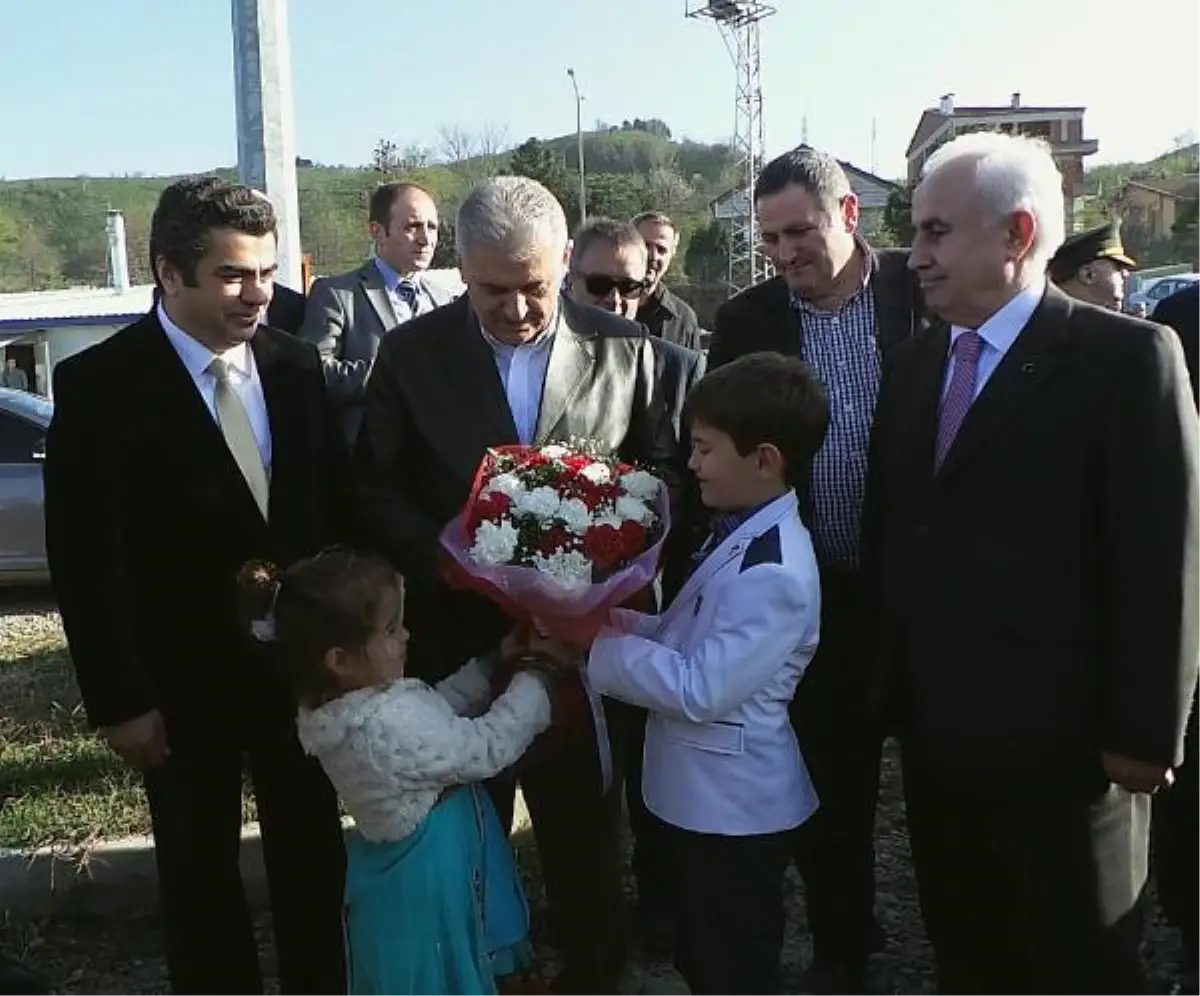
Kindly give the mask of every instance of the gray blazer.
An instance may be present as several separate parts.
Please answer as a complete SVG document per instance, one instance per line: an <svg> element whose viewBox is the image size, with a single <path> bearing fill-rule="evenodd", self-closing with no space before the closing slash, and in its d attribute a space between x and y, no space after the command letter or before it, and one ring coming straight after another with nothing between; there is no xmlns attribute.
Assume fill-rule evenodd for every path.
<svg viewBox="0 0 1200 996"><path fill-rule="evenodd" d="M366 381L374 362L380 340L386 332L400 323L381 275L372 259L353 271L315 280L309 291L304 321L298 335L317 346L321 354L329 396L352 444L361 423ZM422 313L448 303L457 296L454 291L418 274L415 279Z"/></svg>

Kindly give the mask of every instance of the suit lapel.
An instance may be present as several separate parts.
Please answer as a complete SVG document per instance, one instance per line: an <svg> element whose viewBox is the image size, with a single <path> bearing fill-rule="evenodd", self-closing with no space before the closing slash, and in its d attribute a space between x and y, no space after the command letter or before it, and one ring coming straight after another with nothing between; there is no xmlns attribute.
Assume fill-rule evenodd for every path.
<svg viewBox="0 0 1200 996"><path fill-rule="evenodd" d="M906 456L905 463L914 473L927 481L932 478L938 415L949 339L949 326L939 323L915 342L911 366L898 370L896 375L904 378L903 386L897 392L897 401L901 408L892 421L893 431L904 433Z"/></svg>
<svg viewBox="0 0 1200 996"><path fill-rule="evenodd" d="M467 440L481 433L486 440L481 447L466 447L477 455L489 446L515 444L519 438L496 362L495 354L483 335L466 295L446 307L447 329L437 340L441 348L441 365L452 391L447 395Z"/></svg>
<svg viewBox="0 0 1200 996"><path fill-rule="evenodd" d="M399 323L391 298L384 284L382 275L372 261L368 261L360 270L365 295L373 308L382 326L384 332L396 327Z"/></svg>
<svg viewBox="0 0 1200 996"><path fill-rule="evenodd" d="M277 348L268 331L260 327L251 341L251 348L263 392L271 438L271 457L269 502L268 506L269 518L274 518L277 496L288 491L287 483L297 466L299 456L298 447L303 445L303 440L295 439L300 423L292 414L291 407L292 396L288 393L284 369L278 362Z"/></svg>
<svg viewBox="0 0 1200 996"><path fill-rule="evenodd" d="M874 263L874 275L871 286L875 309L879 346L883 355L887 355L892 348L922 330L924 324L917 316L915 293L907 267L907 255L899 253L881 253L873 251Z"/></svg>
<svg viewBox="0 0 1200 996"><path fill-rule="evenodd" d="M244 495L246 505L261 522L262 518L252 494L212 414L179 356L171 344L156 315L150 313L142 330L145 359L143 384L147 385L147 418L158 432L167 425L172 438L172 444L193 455L195 461L211 467L226 479L223 486L237 489Z"/></svg>
<svg viewBox="0 0 1200 996"><path fill-rule="evenodd" d="M548 439L590 376L595 362L595 349L593 337L576 332L571 326L564 299L559 320L559 326L554 336L544 383L535 436L537 442Z"/></svg>
<svg viewBox="0 0 1200 996"><path fill-rule="evenodd" d="M937 477L941 480L952 474L978 450L1003 424L1006 419L1021 409L1027 397L1050 379L1063 361L1066 330L1072 308L1069 298L1049 286L1046 293L1027 325L1019 334L969 409Z"/></svg>
<svg viewBox="0 0 1200 996"><path fill-rule="evenodd" d="M695 597L707 582L720 570L743 554L750 541L790 515L796 515L798 511L797 502L793 497L786 500L780 499L777 504L759 511L730 534L716 549L709 553L690 575L664 614L664 623L671 620L686 607L694 604Z"/></svg>

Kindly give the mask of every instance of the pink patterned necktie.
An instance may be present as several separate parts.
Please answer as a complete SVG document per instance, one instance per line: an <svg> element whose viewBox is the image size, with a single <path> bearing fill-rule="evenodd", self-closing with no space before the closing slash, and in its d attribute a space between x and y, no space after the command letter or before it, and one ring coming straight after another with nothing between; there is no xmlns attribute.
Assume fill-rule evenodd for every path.
<svg viewBox="0 0 1200 996"><path fill-rule="evenodd" d="M935 456L935 471L940 468L974 399L979 357L982 349L982 338L976 330L966 330L954 342L951 353L955 363L949 386L940 406Z"/></svg>

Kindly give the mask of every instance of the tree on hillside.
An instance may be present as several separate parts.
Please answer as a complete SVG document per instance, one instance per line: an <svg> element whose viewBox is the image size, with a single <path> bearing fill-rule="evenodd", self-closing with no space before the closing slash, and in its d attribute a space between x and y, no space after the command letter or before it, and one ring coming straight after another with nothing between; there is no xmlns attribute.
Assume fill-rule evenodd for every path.
<svg viewBox="0 0 1200 996"><path fill-rule="evenodd" d="M511 175L524 176L537 181L551 191L563 206L570 222L578 215L577 179L568 174L562 157L538 138L530 138L513 150L505 173Z"/></svg>
<svg viewBox="0 0 1200 996"><path fill-rule="evenodd" d="M510 145L506 128L500 124L486 123L480 131L473 132L459 125L443 125L439 130L439 152L446 165L461 178L465 187L470 188L499 173L502 166L502 154Z"/></svg>
<svg viewBox="0 0 1200 996"><path fill-rule="evenodd" d="M707 226L696 230L689 241L684 256L684 265L690 281L694 283L717 283L727 279L729 264L729 233L723 224L717 219L712 219Z"/></svg>
<svg viewBox="0 0 1200 996"><path fill-rule="evenodd" d="M875 240L881 245L911 246L915 231L911 218L911 190L903 185L891 192L885 207L881 232L882 237Z"/></svg>
<svg viewBox="0 0 1200 996"><path fill-rule="evenodd" d="M399 167L399 154L396 144L390 140L379 139L372 150L370 167L378 172L385 173L391 172Z"/></svg>

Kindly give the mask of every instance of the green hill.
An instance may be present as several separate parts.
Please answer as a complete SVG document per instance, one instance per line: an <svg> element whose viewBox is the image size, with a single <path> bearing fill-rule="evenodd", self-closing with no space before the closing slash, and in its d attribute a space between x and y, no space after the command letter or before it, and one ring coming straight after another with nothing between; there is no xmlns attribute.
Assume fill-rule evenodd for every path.
<svg viewBox="0 0 1200 996"><path fill-rule="evenodd" d="M145 254L152 212L161 190L175 178L138 176L99 178L84 177L0 181L0 292L107 282L105 215L109 208L124 212L132 281L149 283L151 274ZM371 164L361 167L325 166L298 159L301 242L317 273L335 272L355 266L367 252L366 205L370 191L384 179L414 179L434 191L445 221L451 219L467 188L488 176L511 169L535 176L558 194L573 224L578 216L576 135L570 134L547 140L530 139L507 152L436 163L404 157L389 142L378 143ZM647 208L665 210L679 221L686 242L692 232L709 224L708 202L731 183L733 163L728 146L673 140L664 122L638 120L584 134L589 213L628 217ZM452 238L443 237L438 264L452 263ZM213 171L232 178L234 170L221 167Z"/></svg>

